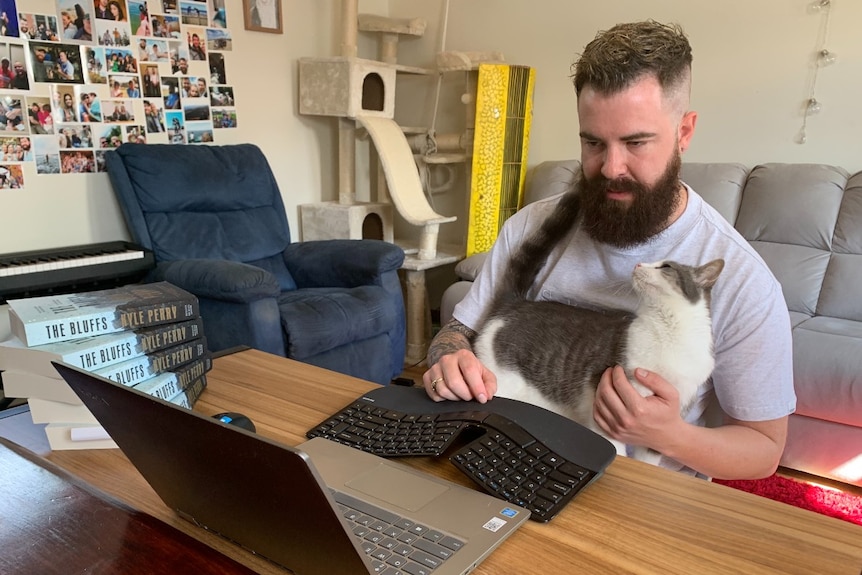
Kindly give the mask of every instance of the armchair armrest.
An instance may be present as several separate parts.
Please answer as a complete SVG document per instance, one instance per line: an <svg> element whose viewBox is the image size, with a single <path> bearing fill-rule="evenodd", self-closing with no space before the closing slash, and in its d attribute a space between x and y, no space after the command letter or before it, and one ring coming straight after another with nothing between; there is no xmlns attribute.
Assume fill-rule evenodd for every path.
<svg viewBox="0 0 862 575"><path fill-rule="evenodd" d="M299 288L316 287L355 287L365 285L383 285L383 276L388 272L398 270L403 263L404 253L401 248L393 244L379 240L347 240L339 239L298 242L289 244L283 253L284 259L290 273Z"/></svg>
<svg viewBox="0 0 862 575"><path fill-rule="evenodd" d="M189 259L164 262L160 262L150 275L152 281L167 281L200 297L229 302L248 303L267 298L274 298L281 292L274 274L255 266L226 260L204 259Z"/></svg>

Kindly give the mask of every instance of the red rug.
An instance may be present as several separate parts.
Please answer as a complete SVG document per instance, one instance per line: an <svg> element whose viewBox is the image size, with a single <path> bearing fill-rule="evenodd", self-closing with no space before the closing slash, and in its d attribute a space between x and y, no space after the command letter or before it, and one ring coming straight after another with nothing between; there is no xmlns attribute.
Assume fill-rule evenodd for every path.
<svg viewBox="0 0 862 575"><path fill-rule="evenodd" d="M860 525L862 525L862 497L852 494L776 475L760 480L714 480L714 482L781 502Z"/></svg>

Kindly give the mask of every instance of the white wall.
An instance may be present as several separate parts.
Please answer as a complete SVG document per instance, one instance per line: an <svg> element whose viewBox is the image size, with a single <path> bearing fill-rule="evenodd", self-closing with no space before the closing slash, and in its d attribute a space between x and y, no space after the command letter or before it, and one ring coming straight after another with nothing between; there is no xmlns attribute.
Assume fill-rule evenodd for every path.
<svg viewBox="0 0 862 575"><path fill-rule="evenodd" d="M821 27L820 17L809 12L810 0L723 0L719 1L645 0L606 0L602 2L579 0L450 0L446 47L452 50L502 50L508 62L536 67L534 114L529 160L531 165L543 160L574 157L579 154L578 131L574 93L569 77L570 65L594 34L619 22L646 19L680 23L689 35L694 55L694 77L692 107L699 112L697 133L685 159L689 161L733 161L752 165L769 161L832 163L854 171L862 169L862 109L862 35L858 34L862 15L862 1L833 0L828 47L840 56L837 63L820 71L816 96L823 106L822 113L809 119L807 144L794 143L802 121L801 110L808 93ZM421 15L435 19L425 36L439 37L444 0L391 0L390 11L396 16ZM422 62L427 57L411 44L403 46L405 56Z"/></svg>
<svg viewBox="0 0 862 575"><path fill-rule="evenodd" d="M837 65L821 70L817 96L824 106L820 114L810 119L806 145L793 143L801 123L801 106L806 97L821 20L807 12L808 0L724 0L720 2L656 0L450 0L445 48L456 50L501 50L510 63L533 65L537 70L534 115L529 164L579 155L574 95L569 78L569 65L595 32L620 21L650 18L681 23L689 34L694 50L693 108L700 112L698 130L686 161L739 161L750 165L768 161L833 163L854 171L862 169L860 138L862 131L862 37L857 30L862 18L862 1L834 0L829 47L840 56ZM297 115L297 58L338 55L340 0L284 0L284 35L244 31L240 0L227 0L228 25L232 33L234 50L226 54L228 80L235 87L239 128L216 133L218 143L254 142L260 146L269 159L283 194L295 240L299 238L297 205L336 198L336 128L331 119ZM128 238L106 175L37 176L32 165L26 165L26 190L0 192L0 253ZM425 38L402 42L399 51L405 63L430 66L441 41L444 0L360 0L360 11L403 17L423 16L429 20ZM424 87L399 95L398 112L430 123L434 92ZM20 12L54 12L51 0L19 0ZM442 198L444 214L456 213L466 203L463 197ZM461 105L445 97L440 113L461 117ZM360 37L360 55L375 56L371 39Z"/></svg>

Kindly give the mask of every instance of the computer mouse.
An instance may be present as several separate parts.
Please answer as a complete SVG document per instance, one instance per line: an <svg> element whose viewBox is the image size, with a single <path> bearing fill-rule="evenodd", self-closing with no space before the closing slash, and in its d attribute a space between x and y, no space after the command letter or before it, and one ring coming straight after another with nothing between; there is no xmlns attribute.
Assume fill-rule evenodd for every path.
<svg viewBox="0 0 862 575"><path fill-rule="evenodd" d="M246 416L239 413L231 412L225 412L214 415L213 418L228 424L242 428L252 432L256 432L255 424Z"/></svg>

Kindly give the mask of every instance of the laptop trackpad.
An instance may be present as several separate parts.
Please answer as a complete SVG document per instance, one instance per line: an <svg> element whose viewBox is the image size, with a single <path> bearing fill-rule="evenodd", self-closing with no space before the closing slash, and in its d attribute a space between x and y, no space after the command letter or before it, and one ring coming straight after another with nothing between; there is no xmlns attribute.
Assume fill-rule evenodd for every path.
<svg viewBox="0 0 862 575"><path fill-rule="evenodd" d="M416 511L424 506L449 489L449 487L436 482L430 481L418 475L404 471L385 464L380 464L375 468L348 481L345 485L360 492L410 511Z"/></svg>

